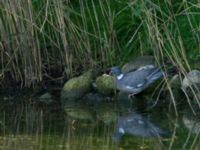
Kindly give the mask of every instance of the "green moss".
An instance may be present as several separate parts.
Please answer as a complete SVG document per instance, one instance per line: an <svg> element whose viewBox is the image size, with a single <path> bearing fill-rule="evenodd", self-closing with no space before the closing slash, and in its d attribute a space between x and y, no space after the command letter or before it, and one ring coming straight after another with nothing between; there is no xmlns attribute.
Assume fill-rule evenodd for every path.
<svg viewBox="0 0 200 150"><path fill-rule="evenodd" d="M114 92L116 89L115 80L113 76L107 75L103 75L99 77L98 77L96 81L97 88L100 93L105 94L110 94L114 93Z"/></svg>
<svg viewBox="0 0 200 150"><path fill-rule="evenodd" d="M71 79L67 81L64 85L61 95L62 98L78 98L82 96L86 93L91 91L92 87L92 85L93 75L91 71L89 71L87 72L82 75Z"/></svg>

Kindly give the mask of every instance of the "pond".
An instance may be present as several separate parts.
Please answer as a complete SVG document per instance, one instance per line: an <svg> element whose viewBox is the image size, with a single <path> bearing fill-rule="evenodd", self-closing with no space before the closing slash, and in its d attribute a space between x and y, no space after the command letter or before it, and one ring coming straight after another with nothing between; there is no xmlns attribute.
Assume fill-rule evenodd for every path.
<svg viewBox="0 0 200 150"><path fill-rule="evenodd" d="M25 96L18 98L1 98L0 131L0 149L17 150L80 150L84 149L89 150L113 150L117 149L122 150L140 150L163 149L186 149L197 150L200 146L200 138L199 134L200 130L200 121L199 117L195 117L190 111L183 108L179 110L178 118L171 107L164 104L159 104L149 109L145 109L143 106L143 101L118 101L114 99L102 101L97 103L86 103L83 101L78 101L68 100L63 109L59 99L54 99L51 104L47 104L39 102L30 96ZM117 141L116 139L115 133L118 135L123 133Z"/></svg>

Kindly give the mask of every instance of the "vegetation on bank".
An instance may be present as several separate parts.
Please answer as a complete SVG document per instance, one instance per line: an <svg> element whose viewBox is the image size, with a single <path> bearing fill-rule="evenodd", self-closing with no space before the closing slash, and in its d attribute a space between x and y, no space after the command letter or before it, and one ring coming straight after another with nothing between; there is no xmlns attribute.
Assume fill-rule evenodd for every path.
<svg viewBox="0 0 200 150"><path fill-rule="evenodd" d="M103 70L114 65L122 65L128 60L138 56L136 55L150 54L154 55L160 65L165 63L164 58L171 61L173 65L178 66L183 74L191 68L191 62L199 60L199 27L200 23L199 16L199 10L200 6L198 0L179 0L171 2L166 0L162 1L154 0L137 0L133 1L125 0L103 1L98 0L74 1L66 0L60 1L42 0L17 1L7 0L0 2L0 44L1 54L0 52L1 62L0 74L1 84L5 84L11 79L23 86L30 86L42 81L43 79L56 80L61 79L58 77L71 77L90 68L99 68Z"/></svg>

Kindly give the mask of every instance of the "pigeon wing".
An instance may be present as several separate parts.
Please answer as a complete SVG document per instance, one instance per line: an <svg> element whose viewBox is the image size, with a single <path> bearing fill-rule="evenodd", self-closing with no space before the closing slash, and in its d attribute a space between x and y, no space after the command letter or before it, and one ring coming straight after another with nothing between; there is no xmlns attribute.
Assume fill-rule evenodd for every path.
<svg viewBox="0 0 200 150"><path fill-rule="evenodd" d="M138 88L143 86L148 82L146 78L147 75L149 75L145 73L147 72L145 72L141 70L142 71L138 71L127 73L122 80L122 83L127 86L134 88Z"/></svg>

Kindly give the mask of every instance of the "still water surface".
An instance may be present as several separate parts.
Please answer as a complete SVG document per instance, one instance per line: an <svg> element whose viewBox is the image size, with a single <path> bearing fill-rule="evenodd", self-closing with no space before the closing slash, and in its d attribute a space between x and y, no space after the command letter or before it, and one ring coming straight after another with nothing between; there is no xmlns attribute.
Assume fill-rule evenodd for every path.
<svg viewBox="0 0 200 150"><path fill-rule="evenodd" d="M1 101L0 128L0 149L13 150L96 150L112 150L116 149L123 150L140 150L163 149L169 149L176 150L183 149L200 150L200 138L199 134L200 130L200 120L198 116L193 116L189 110L183 108L179 110L179 115L177 118L170 107L166 106L157 106L150 110L138 109L140 106L127 102L105 101L91 104L80 101L76 101L70 100L66 102L64 108L58 100L54 100L54 102L50 104L38 103L35 99L28 97L9 99L2 98ZM151 128L152 125L161 130L166 134L163 137L159 136L153 136ZM125 123L125 128L121 127L117 122L120 118L126 118L126 116L131 114L131 118L128 118L127 123ZM117 131L124 133L117 142L114 140L113 136ZM132 131L135 135L126 134L125 130L126 127ZM137 122L130 122L134 120L135 118ZM138 116L143 118L138 120ZM128 122L132 125L127 126ZM136 106L135 109L132 105Z"/></svg>

